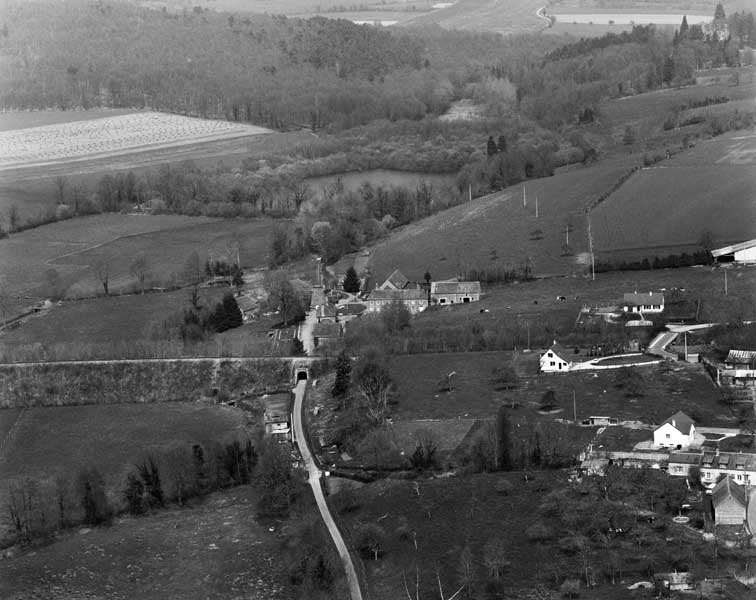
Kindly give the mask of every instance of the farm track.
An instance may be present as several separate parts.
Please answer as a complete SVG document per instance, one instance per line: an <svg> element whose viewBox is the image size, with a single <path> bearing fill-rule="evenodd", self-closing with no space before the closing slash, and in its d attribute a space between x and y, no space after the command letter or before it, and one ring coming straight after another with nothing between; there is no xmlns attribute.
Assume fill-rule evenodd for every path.
<svg viewBox="0 0 756 600"><path fill-rule="evenodd" d="M0 443L0 463L5 460L5 449L12 440L23 418L27 412L27 407L21 407L13 424L4 438Z"/></svg>

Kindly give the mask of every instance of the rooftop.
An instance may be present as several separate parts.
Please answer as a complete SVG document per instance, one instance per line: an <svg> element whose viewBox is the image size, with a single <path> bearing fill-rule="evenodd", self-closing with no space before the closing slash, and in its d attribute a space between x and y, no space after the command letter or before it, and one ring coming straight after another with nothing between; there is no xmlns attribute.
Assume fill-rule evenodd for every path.
<svg viewBox="0 0 756 600"><path fill-rule="evenodd" d="M730 497L743 506L746 507L746 502L745 487L735 484L731 476L727 475L715 485L712 491L712 501L715 507Z"/></svg>
<svg viewBox="0 0 756 600"><path fill-rule="evenodd" d="M725 360L725 363L732 364L744 364L749 365L756 362L756 351L748 350L730 350Z"/></svg>
<svg viewBox="0 0 756 600"><path fill-rule="evenodd" d="M322 338L339 338L341 335L341 325L338 323L316 323L313 327L313 337Z"/></svg>
<svg viewBox="0 0 756 600"><path fill-rule="evenodd" d="M712 256L716 258L720 256L726 255L756 247L756 239L752 239L747 241L717 249L711 251Z"/></svg>
<svg viewBox="0 0 756 600"><path fill-rule="evenodd" d="M637 291L632 293L625 293L623 296L623 301L628 304L637 305L660 305L664 304L664 297L663 293L658 292L638 293Z"/></svg>
<svg viewBox="0 0 756 600"><path fill-rule="evenodd" d="M386 289L376 289L371 292L368 297L368 301L375 300L398 300L402 301L417 300L427 300L427 294L424 290L416 289L402 289L398 290Z"/></svg>
<svg viewBox="0 0 756 600"><path fill-rule="evenodd" d="M693 420L681 411L679 411L667 419L660 425L660 427L666 424L670 424L683 434L688 435L690 434L691 428L695 424Z"/></svg>
<svg viewBox="0 0 756 600"><path fill-rule="evenodd" d="M431 283L431 293L434 294L456 293L461 294L479 294L481 291L480 281L437 281Z"/></svg>

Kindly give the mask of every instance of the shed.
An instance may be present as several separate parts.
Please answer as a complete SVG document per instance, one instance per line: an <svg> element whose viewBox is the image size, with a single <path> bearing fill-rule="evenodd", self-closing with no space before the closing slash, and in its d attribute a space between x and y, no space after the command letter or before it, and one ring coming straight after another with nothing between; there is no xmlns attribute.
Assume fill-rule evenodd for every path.
<svg viewBox="0 0 756 600"><path fill-rule="evenodd" d="M756 239L752 239L747 241L717 249L711 251L712 257L718 262L756 263Z"/></svg>
<svg viewBox="0 0 756 600"><path fill-rule="evenodd" d="M731 476L727 475L720 480L712 490L712 500L715 520L715 524L720 525L741 525L745 522L747 505L745 488L735 483Z"/></svg>

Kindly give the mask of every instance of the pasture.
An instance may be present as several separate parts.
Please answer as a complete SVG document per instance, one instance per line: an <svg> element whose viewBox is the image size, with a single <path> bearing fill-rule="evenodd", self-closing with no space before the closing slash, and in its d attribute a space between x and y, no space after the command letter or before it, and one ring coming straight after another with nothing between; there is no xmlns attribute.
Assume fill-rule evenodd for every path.
<svg viewBox="0 0 756 600"><path fill-rule="evenodd" d="M739 242L756 237L756 215L754 166L756 162L756 134L750 131L733 132L699 143L695 148L637 172L606 200L591 212L596 250L599 256L615 256L625 258L640 258L695 249L704 231L709 230L716 246Z"/></svg>
<svg viewBox="0 0 756 600"><path fill-rule="evenodd" d="M250 485L210 495L196 506L166 509L140 518L119 518L111 527L69 532L59 537L53 543L3 562L0 595L5 598L75 598L104 597L120 600L135 598L162 600L166 598L246 598L252 600L286 600L294 595L283 561L268 559L280 553L279 534L270 532L253 518L259 493Z"/></svg>
<svg viewBox="0 0 756 600"><path fill-rule="evenodd" d="M504 34L513 34L546 29L549 23L546 19L539 18L535 12L544 5L538 0L509 0L505 3L495 0L458 0L450 6L419 15L408 22L410 24L436 24L444 28L454 29L484 30Z"/></svg>
<svg viewBox="0 0 756 600"><path fill-rule="evenodd" d="M421 280L424 272L428 269L435 280L461 275L469 269L520 268L528 261L534 275L582 273L585 267L578 264L577 255L588 251L588 240L584 209L593 199L608 191L629 167L624 161L607 161L598 166L561 173L547 178L535 179L455 207L398 229L385 240L371 248L371 268L376 280L381 281L397 267L411 279ZM538 197L538 218L535 212ZM525 192L525 202L523 206L523 188Z"/></svg>
<svg viewBox="0 0 756 600"><path fill-rule="evenodd" d="M658 424L680 409L708 426L730 426L737 421L718 400L718 390L701 366L678 364L670 370L660 365L633 368L632 373L638 385L638 396L630 393L623 378L623 369L589 372L576 372L537 375L538 351L528 355L518 354L515 361L516 368L522 375L521 385L516 390L498 391L491 381L494 369L512 361L513 355L507 352L427 354L403 356L391 362L390 369L395 386L397 403L392 412L397 423L419 419L464 420L473 418L492 419L501 404L510 405L513 401L520 407L510 410L511 421L522 424L559 419L573 420L576 414L578 422L592 415L607 415L623 420L640 420L648 424ZM541 398L547 390L554 390L560 412L545 415L538 412ZM440 392L437 384L450 372L455 372L452 391ZM575 395L575 409L573 413L573 391Z"/></svg>
<svg viewBox="0 0 756 600"><path fill-rule="evenodd" d="M22 308L47 295L46 273L53 268L59 274L68 299L103 294L103 289L94 268L97 263L108 264L110 292L132 291L135 282L130 267L136 257L142 253L148 258L148 285L163 286L182 281L179 276L191 252L198 252L202 266L207 257L235 262L237 245L242 266L252 269L266 264L271 221L266 219L244 220L220 220L201 217L102 214L68 220L31 229L0 240L0 279L3 283L3 294L11 299L5 318L18 314Z"/></svg>

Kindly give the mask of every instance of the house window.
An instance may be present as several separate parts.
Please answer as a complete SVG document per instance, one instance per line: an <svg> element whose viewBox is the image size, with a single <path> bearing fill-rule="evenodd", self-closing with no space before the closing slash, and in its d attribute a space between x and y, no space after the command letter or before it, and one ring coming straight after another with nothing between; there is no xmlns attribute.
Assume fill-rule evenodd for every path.
<svg viewBox="0 0 756 600"><path fill-rule="evenodd" d="M666 434L665 435L666 439L670 439L671 435L668 433Z"/></svg>
<svg viewBox="0 0 756 600"><path fill-rule="evenodd" d="M562 363L561 364L560 362L558 367L560 371L562 368Z"/></svg>
<svg viewBox="0 0 756 600"><path fill-rule="evenodd" d="M555 362L553 361L551 361L550 364L551 367L554 367L555 366Z"/></svg>
<svg viewBox="0 0 756 600"><path fill-rule="evenodd" d="M549 352L548 355L549 358L552 358L553 357L553 353Z"/></svg>
<svg viewBox="0 0 756 600"><path fill-rule="evenodd" d="M742 474L737 474L736 478L738 482L739 481L742 481Z"/></svg>
<svg viewBox="0 0 756 600"><path fill-rule="evenodd" d="M465 297L464 299L463 297L463 301L464 303L468 303L470 302L470 298L469 297Z"/></svg>
<svg viewBox="0 0 756 600"><path fill-rule="evenodd" d="M442 298L439 300L439 304L446 304L446 298Z"/></svg>

